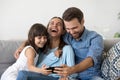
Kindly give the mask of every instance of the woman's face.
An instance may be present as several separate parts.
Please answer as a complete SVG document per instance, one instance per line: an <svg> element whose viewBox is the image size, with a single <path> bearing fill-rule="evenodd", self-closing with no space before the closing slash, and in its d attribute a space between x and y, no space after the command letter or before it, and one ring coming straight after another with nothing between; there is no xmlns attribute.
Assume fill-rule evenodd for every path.
<svg viewBox="0 0 120 80"><path fill-rule="evenodd" d="M50 36L53 37L60 37L64 32L63 28L63 24L61 20L58 18L54 18L50 20L49 24L47 29Z"/></svg>

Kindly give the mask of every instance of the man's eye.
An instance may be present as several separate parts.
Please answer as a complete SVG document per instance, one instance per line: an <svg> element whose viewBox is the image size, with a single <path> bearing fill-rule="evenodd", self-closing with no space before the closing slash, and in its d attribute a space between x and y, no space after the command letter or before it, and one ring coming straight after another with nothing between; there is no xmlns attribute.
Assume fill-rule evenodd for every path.
<svg viewBox="0 0 120 80"><path fill-rule="evenodd" d="M68 29L66 28L66 30L70 30Z"/></svg>

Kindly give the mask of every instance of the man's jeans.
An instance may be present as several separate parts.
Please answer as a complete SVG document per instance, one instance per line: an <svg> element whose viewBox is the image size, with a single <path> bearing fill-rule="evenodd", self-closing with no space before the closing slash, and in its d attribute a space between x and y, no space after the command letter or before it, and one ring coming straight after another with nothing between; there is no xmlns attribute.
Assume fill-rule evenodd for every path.
<svg viewBox="0 0 120 80"><path fill-rule="evenodd" d="M98 76L95 76L90 79L75 79L78 80L104 80L104 79Z"/></svg>
<svg viewBox="0 0 120 80"><path fill-rule="evenodd" d="M59 79L51 76L44 75L40 73L38 73L27 71L19 71L18 75L17 80L57 80Z"/></svg>

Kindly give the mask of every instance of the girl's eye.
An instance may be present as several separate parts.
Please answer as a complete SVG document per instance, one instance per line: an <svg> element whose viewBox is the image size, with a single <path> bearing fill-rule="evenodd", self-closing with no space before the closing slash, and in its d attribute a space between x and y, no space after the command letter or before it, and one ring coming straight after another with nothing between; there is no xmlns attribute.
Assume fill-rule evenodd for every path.
<svg viewBox="0 0 120 80"><path fill-rule="evenodd" d="M43 36L44 39L47 39L47 36Z"/></svg>
<svg viewBox="0 0 120 80"><path fill-rule="evenodd" d="M41 36L36 37L39 39L41 39Z"/></svg>
<svg viewBox="0 0 120 80"><path fill-rule="evenodd" d="M36 38L41 39L42 38L47 39L47 36L39 36Z"/></svg>

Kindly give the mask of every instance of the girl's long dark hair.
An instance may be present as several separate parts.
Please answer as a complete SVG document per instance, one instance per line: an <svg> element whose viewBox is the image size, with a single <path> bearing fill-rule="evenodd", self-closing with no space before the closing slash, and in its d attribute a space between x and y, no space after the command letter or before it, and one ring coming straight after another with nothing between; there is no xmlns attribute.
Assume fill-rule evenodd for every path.
<svg viewBox="0 0 120 80"><path fill-rule="evenodd" d="M38 54L39 48L37 51L37 46L35 44L35 37L38 36L48 36L47 30L45 26L39 23L35 23L37 24L33 24L30 29L28 34L28 38L25 44L25 46L30 45L35 49ZM44 51L46 46L46 45L42 48L39 49L43 51Z"/></svg>

